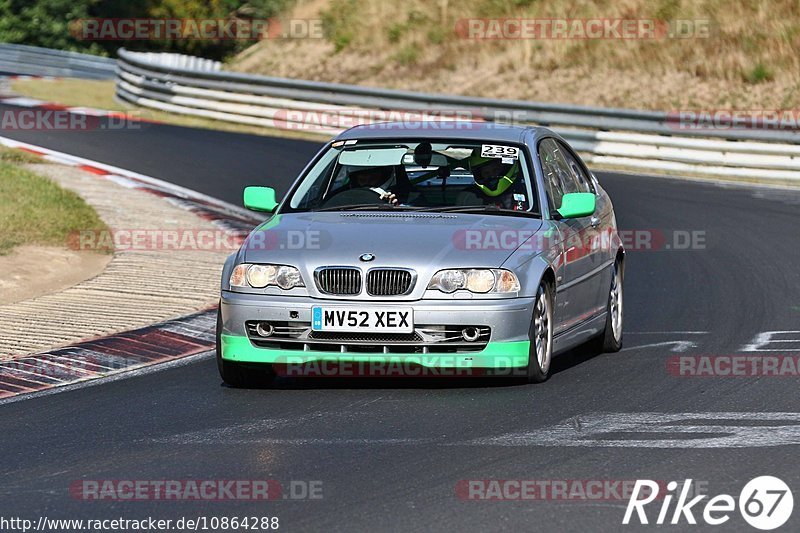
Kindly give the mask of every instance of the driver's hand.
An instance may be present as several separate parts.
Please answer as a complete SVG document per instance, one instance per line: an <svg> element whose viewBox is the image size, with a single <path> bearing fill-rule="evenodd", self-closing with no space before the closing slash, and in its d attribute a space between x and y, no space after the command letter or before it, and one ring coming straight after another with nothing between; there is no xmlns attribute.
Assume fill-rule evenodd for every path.
<svg viewBox="0 0 800 533"><path fill-rule="evenodd" d="M389 203L393 205L398 205L398 200L395 194L393 193L387 193L380 196L381 200L387 201Z"/></svg>

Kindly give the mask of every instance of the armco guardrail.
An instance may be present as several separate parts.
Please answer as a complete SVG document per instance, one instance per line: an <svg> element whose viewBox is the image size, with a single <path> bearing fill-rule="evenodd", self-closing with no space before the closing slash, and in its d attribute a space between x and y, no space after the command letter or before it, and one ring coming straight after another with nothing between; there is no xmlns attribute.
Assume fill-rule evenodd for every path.
<svg viewBox="0 0 800 533"><path fill-rule="evenodd" d="M115 59L79 53L62 51L23 45L0 43L0 72L17 75L56 77L68 77L94 79L113 79L116 71L116 63Z"/></svg>
<svg viewBox="0 0 800 533"><path fill-rule="evenodd" d="M668 113L620 109L611 109L423 93L252 75L220 70L219 64L185 56L138 53L119 49L117 95L123 99L141 106L167 111L271 128L303 130L333 135L354 124L375 121L399 111L407 119L417 113L422 120L439 116L467 116L478 120L546 125L555 129L591 162L632 168L696 173L709 175L780 180L800 180L800 134L797 130L737 129L678 129Z"/></svg>

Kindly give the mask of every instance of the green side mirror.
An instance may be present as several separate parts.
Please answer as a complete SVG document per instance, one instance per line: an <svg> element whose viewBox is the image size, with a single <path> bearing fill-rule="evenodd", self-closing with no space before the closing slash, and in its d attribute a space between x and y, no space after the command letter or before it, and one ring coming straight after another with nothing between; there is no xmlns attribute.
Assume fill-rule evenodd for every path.
<svg viewBox="0 0 800 533"><path fill-rule="evenodd" d="M274 189L269 187L249 186L244 189L244 204L246 208L257 211L272 212L278 205Z"/></svg>
<svg viewBox="0 0 800 533"><path fill-rule="evenodd" d="M569 193L564 195L563 194L561 207L557 211L562 217L567 219L584 217L592 215L595 211L596 207L596 199L594 193Z"/></svg>

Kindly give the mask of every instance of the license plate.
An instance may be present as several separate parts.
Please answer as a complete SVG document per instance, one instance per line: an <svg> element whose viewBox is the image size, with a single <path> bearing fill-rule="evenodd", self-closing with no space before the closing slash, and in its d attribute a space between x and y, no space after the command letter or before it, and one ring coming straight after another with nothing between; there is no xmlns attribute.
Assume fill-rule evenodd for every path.
<svg viewBox="0 0 800 533"><path fill-rule="evenodd" d="M412 333L414 329L413 320L413 308L372 308L368 309L347 307L312 307L312 330L317 331L348 332Z"/></svg>

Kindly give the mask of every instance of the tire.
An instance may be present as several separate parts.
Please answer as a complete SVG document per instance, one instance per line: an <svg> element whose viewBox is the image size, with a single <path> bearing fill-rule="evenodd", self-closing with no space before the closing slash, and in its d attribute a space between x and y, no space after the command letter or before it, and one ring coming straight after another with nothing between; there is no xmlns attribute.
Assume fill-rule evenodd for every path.
<svg viewBox="0 0 800 533"><path fill-rule="evenodd" d="M607 317L604 330L595 340L595 350L599 353L611 353L621 351L623 340L623 320L624 316L623 295L624 265L618 258L613 267L611 284L607 306Z"/></svg>
<svg viewBox="0 0 800 533"><path fill-rule="evenodd" d="M222 325L221 312L218 311L216 330L216 360L219 373L223 381L228 385L235 388L250 388L268 385L274 377L274 373L272 365L263 364L256 367L248 366L238 363L227 361L222 358L221 339Z"/></svg>
<svg viewBox="0 0 800 533"><path fill-rule="evenodd" d="M543 281L537 291L529 332L530 344L527 371L527 382L532 383L542 383L550 377L550 365L552 360L553 338L553 296L551 287Z"/></svg>

